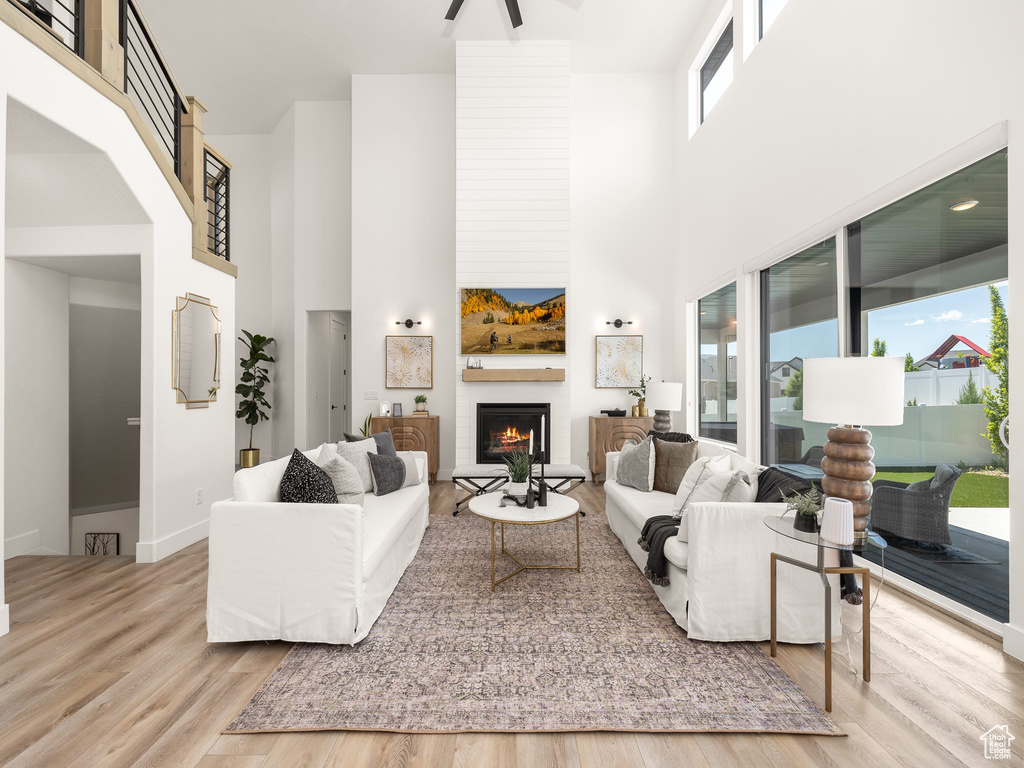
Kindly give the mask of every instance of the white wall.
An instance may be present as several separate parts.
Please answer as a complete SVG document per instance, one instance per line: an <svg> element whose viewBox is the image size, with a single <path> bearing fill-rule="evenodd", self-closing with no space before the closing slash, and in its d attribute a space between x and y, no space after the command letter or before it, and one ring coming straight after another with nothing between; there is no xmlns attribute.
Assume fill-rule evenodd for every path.
<svg viewBox="0 0 1024 768"><path fill-rule="evenodd" d="M569 332L573 388L572 403L572 463L588 468L589 417L611 407L630 408L635 402L624 389L595 389L595 334L642 334L644 338L645 373L657 380L673 380L674 329L680 324L681 314L670 277L674 247L672 222L674 129L671 74L577 74L572 76L571 206L572 302ZM618 318L635 322L619 330L605 324ZM682 428L681 414L675 414L675 426Z"/></svg>
<svg viewBox="0 0 1024 768"><path fill-rule="evenodd" d="M71 517L71 555L85 555L85 534L90 533L119 533L119 556L134 556L136 552L136 543L139 538L139 508L125 508Z"/></svg>
<svg viewBox="0 0 1024 768"><path fill-rule="evenodd" d="M272 437L272 453L274 457L289 455L295 447L296 412L295 375L295 193L295 145L296 135L294 105L285 115L270 136L271 151L270 224L271 262L270 268L272 292L271 311L272 336L277 340L271 352L276 361L270 373L274 386L270 424ZM256 431L266 430L267 424L263 423Z"/></svg>
<svg viewBox="0 0 1024 768"><path fill-rule="evenodd" d="M188 411L176 403L171 388L170 323L176 297L190 291L210 298L220 309L223 337L234 338L235 284L231 277L191 259L192 227L187 215L124 112L5 25L0 27L0 103L11 97L106 153L152 223L148 226L115 228L64 227L60 238L47 243L45 229L34 242L54 255L99 254L141 254L142 337L141 490L140 543L137 556L141 562L156 561L206 536L210 502L230 495L233 460L233 408L229 397L208 408ZM133 231L113 251L109 229ZM195 504L195 490L204 490L204 502ZM6 121L2 129L6 143Z"/></svg>
<svg viewBox="0 0 1024 768"><path fill-rule="evenodd" d="M0 153L0 178L6 179L6 162L7 98L0 98L0 146L5 150ZM9 617L9 606L5 601L5 574L0 570L0 636L7 634L10 626ZM0 312L0 382L5 381L6 369L6 329L5 312ZM6 231L6 184L0 184L0 228ZM0 408L0 428L6 436L6 408ZM6 461L5 440L0 440L0 467ZM0 562L6 559L4 536L0 536ZM0 281L3 281L2 292L6 290L6 269L0 271ZM0 506L0 520L5 520L6 514L5 506ZM0 476L0 484L4 481ZM0 505L4 504L0 497Z"/></svg>
<svg viewBox="0 0 1024 768"><path fill-rule="evenodd" d="M854 218L892 200L867 199L877 191L900 179L900 196L935 178L914 178L914 171L1005 120L1011 147L1024 140L1024 91L1009 85L1024 66L1024 54L1015 36L1024 23L1024 4L1003 0L982 4L965 4L949 0L906 0L899 4L873 0L853 4L790 0L766 35L743 63L737 58L735 79L704 124L688 139L689 71L723 4L709 3L698 31L688 45L676 73L676 155L677 289L681 294L743 274L742 265L761 256L792 252L823 238L848 215ZM1024 154L1009 152L1010 245L1010 322L1024 324L1024 258ZM1011 625L1005 636L1005 648L1024 659L1024 506L1024 485L1011 477ZM1024 361L1013 358L1011 400L1024 403ZM749 302L741 279L740 333L750 327ZM744 382L755 380L741 351L741 401L751 402ZM737 1L737 33L744 28L743 12L754 3Z"/></svg>
<svg viewBox="0 0 1024 768"><path fill-rule="evenodd" d="M403 332L394 322L408 317L425 322L409 334L434 335L434 388L427 393L429 410L440 417L441 435L440 475L447 478L454 467L454 432L455 414L454 375L456 306L455 293L455 83L451 75L353 75L352 110L352 310L351 339L352 425L361 425L367 413L376 412L380 399L401 403L411 413L415 390L385 390L385 335ZM363 399L367 391L378 393L377 399Z"/></svg>
<svg viewBox="0 0 1024 768"><path fill-rule="evenodd" d="M69 554L69 278L67 274L7 259L5 265L6 368L4 406L7 416L4 438L4 533L6 558L27 554Z"/></svg>

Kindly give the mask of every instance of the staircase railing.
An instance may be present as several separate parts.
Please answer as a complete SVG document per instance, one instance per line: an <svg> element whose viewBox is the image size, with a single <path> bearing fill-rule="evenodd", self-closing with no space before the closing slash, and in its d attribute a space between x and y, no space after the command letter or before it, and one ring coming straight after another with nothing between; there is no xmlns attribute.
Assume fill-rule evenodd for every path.
<svg viewBox="0 0 1024 768"><path fill-rule="evenodd" d="M84 0L11 0L12 3L37 21L67 47L79 56L84 58L84 31L82 5Z"/></svg>
<svg viewBox="0 0 1024 768"><path fill-rule="evenodd" d="M205 182L204 191L207 213L207 251L230 262L230 176L231 166L213 150L208 146L204 146Z"/></svg>

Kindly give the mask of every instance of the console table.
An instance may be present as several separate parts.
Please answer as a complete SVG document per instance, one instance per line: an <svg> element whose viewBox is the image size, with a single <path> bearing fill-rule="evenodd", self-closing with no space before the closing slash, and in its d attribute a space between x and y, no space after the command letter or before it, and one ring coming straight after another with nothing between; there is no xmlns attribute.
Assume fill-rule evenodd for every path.
<svg viewBox="0 0 1024 768"><path fill-rule="evenodd" d="M373 417L371 424L371 433L375 434L391 430L396 450L403 451L425 451L428 456L428 469L430 484L436 483L440 459L439 417L435 416Z"/></svg>
<svg viewBox="0 0 1024 768"><path fill-rule="evenodd" d="M624 417L590 416L589 463L594 483L598 483L600 474L606 473L606 453L619 451L627 439L631 439L639 443L645 439L649 431L653 429L654 421L653 417Z"/></svg>

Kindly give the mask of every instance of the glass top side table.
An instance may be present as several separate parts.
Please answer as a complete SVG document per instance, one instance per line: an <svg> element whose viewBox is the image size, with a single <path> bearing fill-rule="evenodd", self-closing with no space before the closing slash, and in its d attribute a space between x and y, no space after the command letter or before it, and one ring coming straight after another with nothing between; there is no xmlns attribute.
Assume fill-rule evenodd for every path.
<svg viewBox="0 0 1024 768"><path fill-rule="evenodd" d="M866 539L850 545L836 544L823 539L817 532L803 532L794 528L792 517L764 516L764 525L779 535L817 547L816 563L812 564L772 552L771 557L770 624L771 628L770 652L773 659L777 654L777 593L776 580L777 562L781 562L819 574L825 591L824 611L825 645L825 712L832 712L832 644L831 621L831 586L828 580L828 575L859 574L862 578L863 668L863 678L865 682L870 682L870 569L865 567L834 567L824 565L825 550L856 553L864 552L870 548L885 549L888 543L875 532L869 531Z"/></svg>

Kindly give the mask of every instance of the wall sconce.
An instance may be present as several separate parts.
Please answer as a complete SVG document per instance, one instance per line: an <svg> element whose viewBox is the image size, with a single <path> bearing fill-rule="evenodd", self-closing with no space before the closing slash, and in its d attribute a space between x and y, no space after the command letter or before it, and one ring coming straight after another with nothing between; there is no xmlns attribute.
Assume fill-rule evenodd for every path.
<svg viewBox="0 0 1024 768"><path fill-rule="evenodd" d="M406 328L411 329L415 325L422 325L422 321L414 321L411 319L407 319L403 321L396 321L395 324L400 326L404 325Z"/></svg>
<svg viewBox="0 0 1024 768"><path fill-rule="evenodd" d="M633 325L633 320L625 321L620 319L616 319L613 321L607 321L605 325L613 325L617 329L621 328L625 325Z"/></svg>

